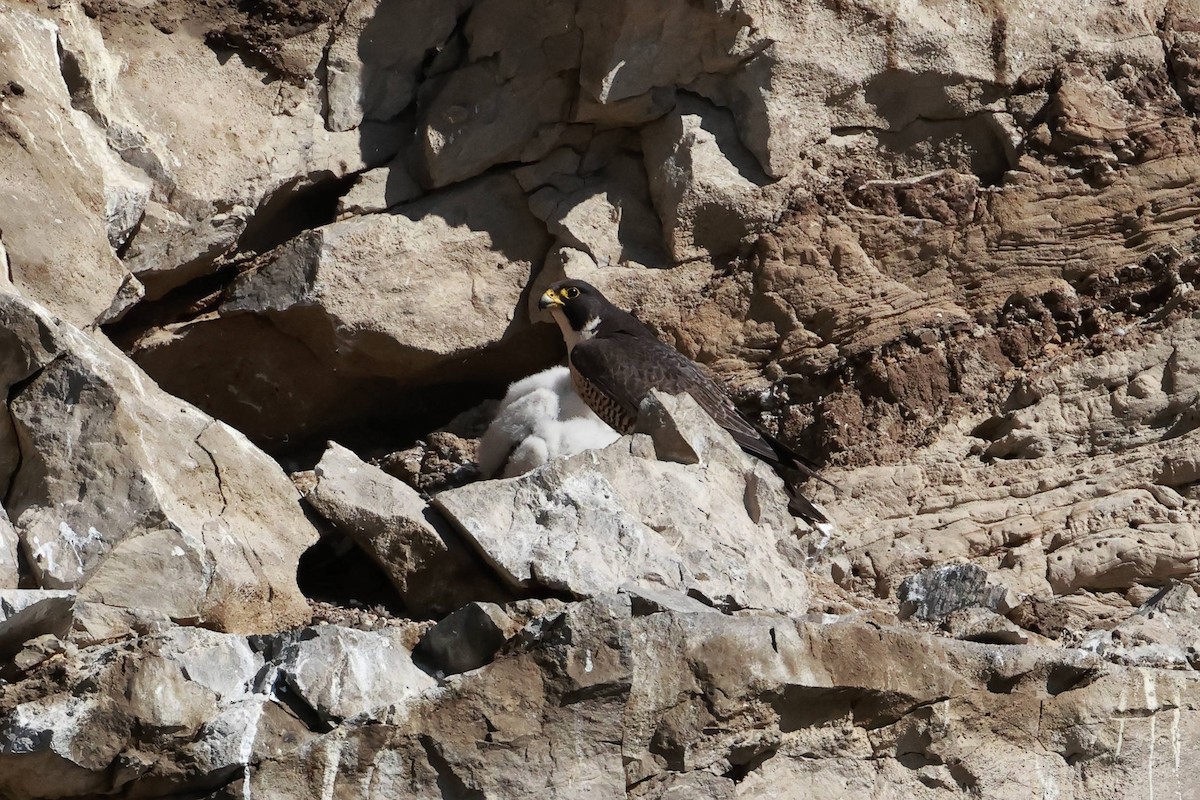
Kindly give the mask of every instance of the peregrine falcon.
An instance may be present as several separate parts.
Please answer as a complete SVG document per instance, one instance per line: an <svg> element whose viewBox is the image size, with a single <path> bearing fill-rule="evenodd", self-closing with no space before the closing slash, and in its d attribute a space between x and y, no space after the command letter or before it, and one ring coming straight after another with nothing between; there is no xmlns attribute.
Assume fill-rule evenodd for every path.
<svg viewBox="0 0 1200 800"><path fill-rule="evenodd" d="M816 472L816 464L792 452L772 436L761 432L739 413L725 391L701 366L661 341L633 315L614 306L596 288L579 280L567 280L554 283L539 299L539 309L548 309L562 332L566 344L572 380L577 392L599 417L623 435L633 432L640 404L653 388L668 394L688 393L710 416L728 432L745 452L767 462L783 477L790 498L789 509L795 515L812 522L828 522L827 518L787 480L783 470L791 469L829 483Z"/></svg>

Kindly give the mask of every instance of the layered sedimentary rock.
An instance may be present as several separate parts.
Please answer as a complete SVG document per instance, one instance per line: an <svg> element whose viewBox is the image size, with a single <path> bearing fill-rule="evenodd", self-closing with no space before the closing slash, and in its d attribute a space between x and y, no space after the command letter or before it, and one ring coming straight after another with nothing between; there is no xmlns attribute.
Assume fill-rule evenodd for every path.
<svg viewBox="0 0 1200 800"><path fill-rule="evenodd" d="M1200 146L1200 8L1194 0L914 5L763 0L749 3L369 0L240 2L0 1L0 528L0 795L14 798L95 796L540 798L1189 796L1197 717L1200 339ZM837 487L806 486L835 524L818 531L787 517L777 476L746 458L684 399L660 398L653 424L602 449L549 446L545 426L513 424L475 449L504 386L561 359L558 333L534 306L543 287L565 275L586 279L719 376L748 416L820 463ZM519 477L475 481L524 447Z"/></svg>

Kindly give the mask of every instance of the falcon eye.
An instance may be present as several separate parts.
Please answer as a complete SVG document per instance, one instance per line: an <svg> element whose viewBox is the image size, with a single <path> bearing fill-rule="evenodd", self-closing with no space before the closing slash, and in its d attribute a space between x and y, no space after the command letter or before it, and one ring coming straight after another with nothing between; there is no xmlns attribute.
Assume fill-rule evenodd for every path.
<svg viewBox="0 0 1200 800"><path fill-rule="evenodd" d="M576 287L572 286L566 288L565 292L565 296L569 299L576 299L580 294L580 290Z"/></svg>

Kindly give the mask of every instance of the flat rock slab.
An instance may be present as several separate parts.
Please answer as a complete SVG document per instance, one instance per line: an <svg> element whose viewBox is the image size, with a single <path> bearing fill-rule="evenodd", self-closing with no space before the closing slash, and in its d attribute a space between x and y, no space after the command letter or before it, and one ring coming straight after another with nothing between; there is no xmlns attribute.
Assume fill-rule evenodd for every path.
<svg viewBox="0 0 1200 800"><path fill-rule="evenodd" d="M66 635L71 625L76 595L75 591L51 590L31 590L11 589L0 591L0 658L10 654L28 640L40 635L51 634L61 637Z"/></svg>
<svg viewBox="0 0 1200 800"><path fill-rule="evenodd" d="M404 645L405 634L402 630L364 631L329 625L312 629L312 636L301 640L296 649L295 659L282 668L288 683L323 720L342 720L411 698L436 685L436 680L414 666L409 651Z"/></svg>
<svg viewBox="0 0 1200 800"><path fill-rule="evenodd" d="M687 464L657 461L650 436L625 437L604 450L584 452L514 479L480 482L439 494L433 502L475 545L512 585L523 588L541 587L582 596L616 592L628 583L676 590L723 609L768 608L803 614L807 607L808 590L798 549L794 547L796 524L787 513L782 484L766 465L748 460L728 435L688 398L659 398L666 415L698 452L699 463Z"/></svg>

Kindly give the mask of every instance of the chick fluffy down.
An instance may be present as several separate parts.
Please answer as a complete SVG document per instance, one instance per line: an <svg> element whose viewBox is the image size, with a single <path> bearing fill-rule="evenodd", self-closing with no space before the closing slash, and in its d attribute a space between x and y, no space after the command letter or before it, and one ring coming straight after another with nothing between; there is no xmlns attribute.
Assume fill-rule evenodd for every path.
<svg viewBox="0 0 1200 800"><path fill-rule="evenodd" d="M619 439L619 434L596 416L573 389L568 368L559 366L530 376L511 384L497 411L496 415L481 439L478 452L480 470L485 477L513 477L528 472L554 458L574 454L587 449L603 448Z"/></svg>

